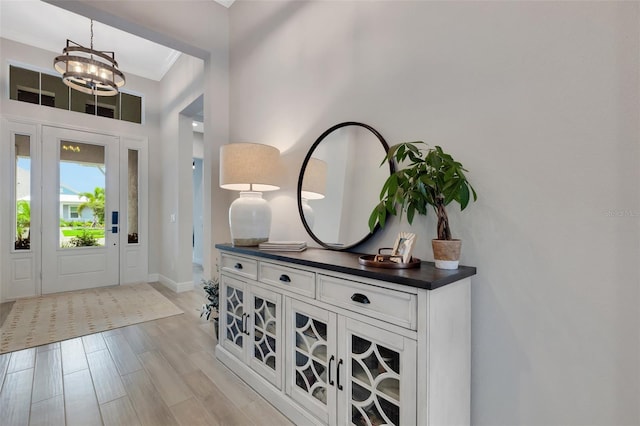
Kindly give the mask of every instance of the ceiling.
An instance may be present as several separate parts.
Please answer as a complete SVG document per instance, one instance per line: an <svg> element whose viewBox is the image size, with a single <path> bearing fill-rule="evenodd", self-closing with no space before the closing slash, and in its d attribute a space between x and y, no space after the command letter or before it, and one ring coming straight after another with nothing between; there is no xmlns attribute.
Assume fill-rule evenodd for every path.
<svg viewBox="0 0 640 426"><path fill-rule="evenodd" d="M90 47L90 19L38 0L28 0L12 1L0 0L0 37L43 49L52 52L52 69L54 56L61 54L67 39L71 40L86 47ZM159 82L181 54L177 51L101 23L94 21L94 46L95 50L114 51L120 68L125 74L130 73ZM234 0L214 0L226 7L230 7Z"/></svg>

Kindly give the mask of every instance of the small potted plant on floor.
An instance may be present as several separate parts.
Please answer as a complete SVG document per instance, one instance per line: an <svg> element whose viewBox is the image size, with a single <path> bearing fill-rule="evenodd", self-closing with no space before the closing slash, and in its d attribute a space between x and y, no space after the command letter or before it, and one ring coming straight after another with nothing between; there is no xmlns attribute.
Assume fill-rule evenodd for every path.
<svg viewBox="0 0 640 426"><path fill-rule="evenodd" d="M372 231L378 223L384 227L388 215L397 215L399 206L401 216L405 211L408 223L412 224L415 214L426 215L429 206L433 207L438 218L437 229L437 239L432 240L432 245L436 267L443 269L457 269L461 244L460 240L452 238L446 206L455 200L464 211L471 198L477 201L477 194L465 176L466 169L438 146L431 148L421 141L400 143L391 147L382 163L385 164L392 159L399 165L408 159L406 166L399 169L387 179L382 188L380 196L380 202L371 213L368 225Z"/></svg>
<svg viewBox="0 0 640 426"><path fill-rule="evenodd" d="M213 318L216 337L218 338L218 319L217 315L219 306L219 282L217 276L216 278L207 280L203 279L201 281L204 290L207 296L207 302L203 304L200 317L204 317L209 320L213 311L215 310L216 314Z"/></svg>

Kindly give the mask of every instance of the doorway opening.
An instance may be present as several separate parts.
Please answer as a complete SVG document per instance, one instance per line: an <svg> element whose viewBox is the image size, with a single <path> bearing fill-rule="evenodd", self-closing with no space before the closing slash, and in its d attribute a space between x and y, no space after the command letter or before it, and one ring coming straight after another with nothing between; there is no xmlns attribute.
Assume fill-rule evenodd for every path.
<svg viewBox="0 0 640 426"><path fill-rule="evenodd" d="M189 135L181 144L185 149L191 149L192 193L191 202L192 210L191 217L192 279L195 288L199 287L203 276L204 253L204 227L203 218L204 194L203 190L204 160L204 95L201 95L184 109L180 114L190 120L190 132L180 132L181 135Z"/></svg>

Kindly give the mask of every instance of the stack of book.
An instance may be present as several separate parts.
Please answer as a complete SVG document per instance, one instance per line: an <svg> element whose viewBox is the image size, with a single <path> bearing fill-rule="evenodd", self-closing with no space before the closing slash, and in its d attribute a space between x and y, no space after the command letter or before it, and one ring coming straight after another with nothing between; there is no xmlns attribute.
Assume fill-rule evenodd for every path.
<svg viewBox="0 0 640 426"><path fill-rule="evenodd" d="M305 250L307 246L306 241L268 241L259 244L259 249L262 250L275 251L279 251L300 252Z"/></svg>

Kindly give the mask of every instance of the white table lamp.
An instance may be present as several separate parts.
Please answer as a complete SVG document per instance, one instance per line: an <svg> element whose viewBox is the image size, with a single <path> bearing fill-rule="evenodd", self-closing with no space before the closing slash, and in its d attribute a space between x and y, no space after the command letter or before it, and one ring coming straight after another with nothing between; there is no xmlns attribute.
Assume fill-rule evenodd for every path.
<svg viewBox="0 0 640 426"><path fill-rule="evenodd" d="M315 215L311 206L309 205L308 200L317 200L325 197L326 189L327 167L326 162L312 157L306 165L302 186L301 195L302 207L305 220L309 228L313 228Z"/></svg>
<svg viewBox="0 0 640 426"><path fill-rule="evenodd" d="M267 201L262 198L262 192L280 189L277 185L280 151L273 146L251 143L235 143L221 146L220 151L220 187L226 189L240 191L240 197L231 204L229 211L229 222L233 246L255 246L262 242L268 241L271 223L271 210Z"/></svg>

